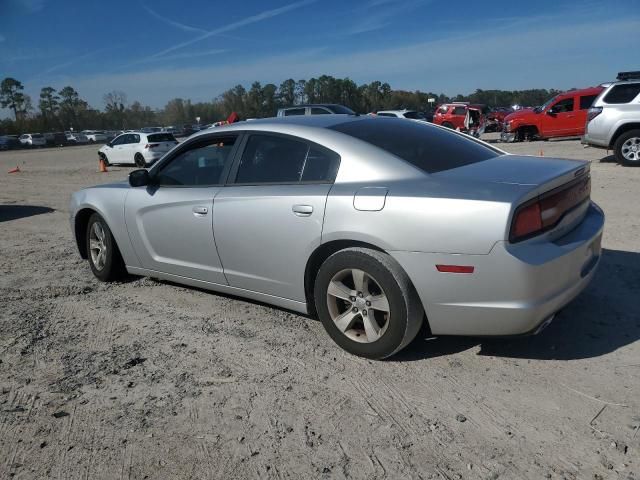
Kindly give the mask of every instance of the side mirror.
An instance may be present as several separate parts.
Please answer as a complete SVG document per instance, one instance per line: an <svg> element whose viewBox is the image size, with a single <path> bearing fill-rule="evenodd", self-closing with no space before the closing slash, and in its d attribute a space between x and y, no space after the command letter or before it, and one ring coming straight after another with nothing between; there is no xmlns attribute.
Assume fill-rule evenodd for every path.
<svg viewBox="0 0 640 480"><path fill-rule="evenodd" d="M553 108L550 108L550 109L546 111L546 114L550 116L556 116L556 113Z"/></svg>
<svg viewBox="0 0 640 480"><path fill-rule="evenodd" d="M131 187L137 187L149 185L151 182L151 177L147 169L138 169L133 171L129 175L129 183Z"/></svg>

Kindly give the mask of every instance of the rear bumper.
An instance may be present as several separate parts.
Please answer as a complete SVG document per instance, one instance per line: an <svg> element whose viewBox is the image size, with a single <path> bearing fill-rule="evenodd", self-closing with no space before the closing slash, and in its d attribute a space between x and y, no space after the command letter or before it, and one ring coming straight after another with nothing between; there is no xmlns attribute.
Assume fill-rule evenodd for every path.
<svg viewBox="0 0 640 480"><path fill-rule="evenodd" d="M556 241L525 242L521 244L497 243L488 255L459 255L412 252L391 252L408 274L417 290L426 312L432 333L439 335L462 335L499 336L535 333L557 312L577 296L590 283L601 257L600 243L604 224L604 214L595 204L591 204L584 219L575 229ZM439 273L435 268L435 264L471 265L475 267L474 274Z"/></svg>
<svg viewBox="0 0 640 480"><path fill-rule="evenodd" d="M610 143L600 138L596 138L592 135L587 132L581 138L581 143L587 145L600 148L608 148Z"/></svg>

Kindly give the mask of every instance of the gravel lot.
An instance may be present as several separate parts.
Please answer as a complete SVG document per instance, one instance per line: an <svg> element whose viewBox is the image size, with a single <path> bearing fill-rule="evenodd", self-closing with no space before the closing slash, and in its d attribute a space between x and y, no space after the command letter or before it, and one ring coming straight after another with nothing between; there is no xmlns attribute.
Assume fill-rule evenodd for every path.
<svg viewBox="0 0 640 480"><path fill-rule="evenodd" d="M616 165L604 150L586 149L573 140L503 145L509 152L592 160L593 197L607 213L602 265L592 285L539 336L515 339L427 338L422 334L406 351L386 362L372 362L347 355L333 345L318 321L264 305L144 278L133 278L118 284L100 284L76 252L68 223L68 195L84 186L125 178L130 169L113 166L107 174L97 172L96 146L0 153L0 478L368 478L475 479L640 479L640 170ZM19 164L20 174L6 174Z"/></svg>

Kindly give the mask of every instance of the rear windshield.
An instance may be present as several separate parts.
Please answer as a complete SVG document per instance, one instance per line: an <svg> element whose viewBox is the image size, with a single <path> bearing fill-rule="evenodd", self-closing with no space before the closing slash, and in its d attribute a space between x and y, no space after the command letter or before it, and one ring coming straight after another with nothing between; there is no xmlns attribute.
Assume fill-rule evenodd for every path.
<svg viewBox="0 0 640 480"><path fill-rule="evenodd" d="M158 134L154 134L148 135L148 140L151 142L174 142L176 141L174 136L170 133L156 133Z"/></svg>
<svg viewBox="0 0 640 480"><path fill-rule="evenodd" d="M356 113L352 110L344 106L340 105L331 105L329 108L336 114L348 114L352 115Z"/></svg>
<svg viewBox="0 0 640 480"><path fill-rule="evenodd" d="M337 124L329 128L351 136L380 148L408 162L427 173L434 173L475 163L499 156L499 152L476 141L457 133L421 122L398 122L383 118L373 118Z"/></svg>
<svg viewBox="0 0 640 480"><path fill-rule="evenodd" d="M424 116L418 112L416 111L408 111L404 113L404 117L410 119L424 119Z"/></svg>

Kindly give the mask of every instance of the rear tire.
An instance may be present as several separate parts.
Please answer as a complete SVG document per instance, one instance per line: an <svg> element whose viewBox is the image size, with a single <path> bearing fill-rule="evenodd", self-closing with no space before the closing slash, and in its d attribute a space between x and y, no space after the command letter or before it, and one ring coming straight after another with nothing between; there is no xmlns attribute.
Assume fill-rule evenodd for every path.
<svg viewBox="0 0 640 480"><path fill-rule="evenodd" d="M146 163L142 154L138 153L136 153L134 157L134 161L135 165L141 168L145 168L146 164Z"/></svg>
<svg viewBox="0 0 640 480"><path fill-rule="evenodd" d="M407 275L393 258L386 254L375 250L363 248L348 248L332 255L321 266L316 277L314 292L315 308L325 329L331 338L342 348L352 354L371 359L384 359L398 352L410 343L416 336L423 322L424 312L418 296Z"/></svg>
<svg viewBox="0 0 640 480"><path fill-rule="evenodd" d="M624 133L618 137L614 145L614 149L616 161L621 164L627 166L640 166L640 129L635 129Z"/></svg>
<svg viewBox="0 0 640 480"><path fill-rule="evenodd" d="M442 126L447 128L454 129L454 127L452 123L448 122L444 122L443 121Z"/></svg>
<svg viewBox="0 0 640 480"><path fill-rule="evenodd" d="M98 214L94 212L91 216L87 225L86 235L87 255L90 267L94 275L100 280L104 282L108 282L116 280L123 277L126 271L125 265L113 236L108 226L102 217Z"/></svg>

